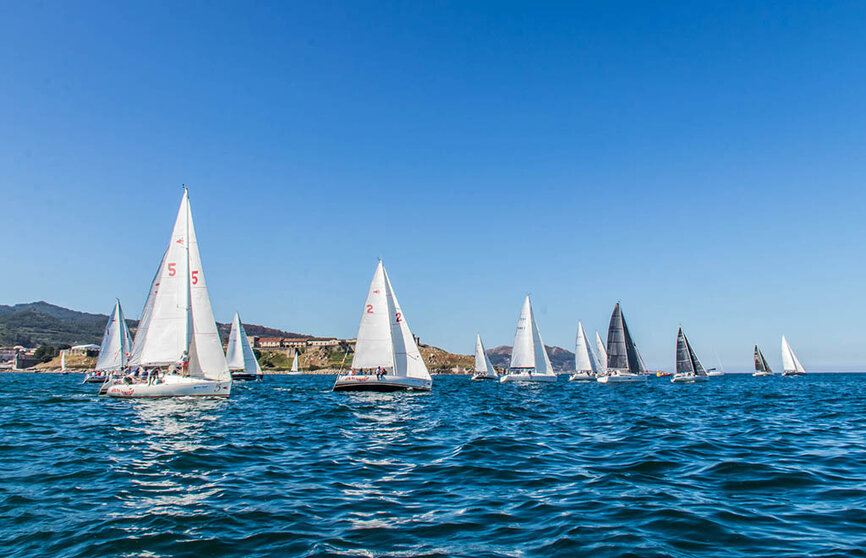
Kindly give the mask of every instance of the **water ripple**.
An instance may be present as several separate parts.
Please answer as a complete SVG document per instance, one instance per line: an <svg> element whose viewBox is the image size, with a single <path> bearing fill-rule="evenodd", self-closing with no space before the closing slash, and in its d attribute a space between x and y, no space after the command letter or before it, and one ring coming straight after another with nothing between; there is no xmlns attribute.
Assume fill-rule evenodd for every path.
<svg viewBox="0 0 866 558"><path fill-rule="evenodd" d="M438 377L430 394L332 394L330 377L268 377L265 382L237 385L230 400L117 401L100 398L76 376L2 374L0 381L0 450L0 555L11 557L42 555L73 557L252 556L445 556L778 556L783 555L866 556L866 376L853 374L759 379L731 376L700 386L679 386L655 379L643 387L565 383L530 386L471 383L464 377Z"/></svg>

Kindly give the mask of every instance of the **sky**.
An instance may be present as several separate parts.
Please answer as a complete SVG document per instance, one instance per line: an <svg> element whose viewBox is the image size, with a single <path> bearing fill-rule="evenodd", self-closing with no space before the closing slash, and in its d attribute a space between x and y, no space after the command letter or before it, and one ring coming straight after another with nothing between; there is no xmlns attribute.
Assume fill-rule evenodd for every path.
<svg viewBox="0 0 866 558"><path fill-rule="evenodd" d="M681 325L706 365L751 370L753 346L759 343L773 368L781 367L780 338L785 333L807 370L866 370L864 331L866 127L866 3L860 2L120 2L9 2L0 3L0 236L0 304L44 300L77 310L108 313L119 296L129 317L138 317L187 184L216 320L228 322L236 309L245 321L314 335L353 337L378 256L383 259L410 326L423 342L470 355L478 331L488 347L511 343L523 296L530 294L545 343L572 349L578 320L603 334L617 300L649 368L673 368L677 327Z"/></svg>

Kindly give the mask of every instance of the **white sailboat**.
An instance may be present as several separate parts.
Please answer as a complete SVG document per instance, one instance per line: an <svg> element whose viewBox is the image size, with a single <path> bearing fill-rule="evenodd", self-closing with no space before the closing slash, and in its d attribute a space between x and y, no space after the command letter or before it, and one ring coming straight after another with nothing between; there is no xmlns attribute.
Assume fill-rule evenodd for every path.
<svg viewBox="0 0 866 558"><path fill-rule="evenodd" d="M131 337L119 300L116 300L113 310L106 325L97 361L94 372L85 378L85 382L102 384L112 377L117 375L127 364L130 357L132 344Z"/></svg>
<svg viewBox="0 0 866 558"><path fill-rule="evenodd" d="M530 298L527 294L520 314L514 339L510 365L505 374L500 377L500 382L556 382L557 378L552 366L532 312Z"/></svg>
<svg viewBox="0 0 866 558"><path fill-rule="evenodd" d="M236 312L234 317L226 351L226 360L233 380L261 380L263 376L262 370L255 356L238 313Z"/></svg>
<svg viewBox="0 0 866 558"><path fill-rule="evenodd" d="M289 373L294 375L299 373L299 352L296 348L294 351L292 363Z"/></svg>
<svg viewBox="0 0 866 558"><path fill-rule="evenodd" d="M128 398L186 396L230 396L232 381L213 315L204 275L187 192L185 188L170 242L151 286L136 334L126 376L121 383L109 386L107 396ZM145 382L145 369L150 372Z"/></svg>
<svg viewBox="0 0 866 558"><path fill-rule="evenodd" d="M569 381L595 381L598 374L598 365L589 345L590 345L581 322L579 322L575 345L575 374L571 375Z"/></svg>
<svg viewBox="0 0 866 558"><path fill-rule="evenodd" d="M708 380L708 374L700 362L684 333L680 326L677 334L676 355L676 371L672 379L672 383L689 383L704 382Z"/></svg>
<svg viewBox="0 0 866 558"><path fill-rule="evenodd" d="M719 367L715 368L710 368L707 372L709 377L718 377L725 376L726 373L720 359L718 354L714 349L714 354Z"/></svg>
<svg viewBox="0 0 866 558"><path fill-rule="evenodd" d="M783 376L792 376L805 375L806 372L784 335L782 337L782 350L783 372Z"/></svg>
<svg viewBox="0 0 866 558"><path fill-rule="evenodd" d="M756 345L754 349L754 354L755 372L753 373L753 377L762 377L771 376L774 374L758 346Z"/></svg>
<svg viewBox="0 0 866 558"><path fill-rule="evenodd" d="M475 371L471 378L473 380L497 379L498 377L495 368L487 355L480 337L480 334L477 334L475 356Z"/></svg>
<svg viewBox="0 0 866 558"><path fill-rule="evenodd" d="M598 383L627 383L642 382L647 379L642 361L627 326L619 303L617 303L612 314L609 326L606 355L607 365L597 379Z"/></svg>
<svg viewBox="0 0 866 558"><path fill-rule="evenodd" d="M607 363L608 359L607 352L604 343L600 335L596 330L596 346L598 353L598 369L599 373L607 369Z"/></svg>
<svg viewBox="0 0 866 558"><path fill-rule="evenodd" d="M432 384L432 379L421 356L404 314L398 302L383 264L380 260L375 271L362 312L350 374L337 376L333 391L384 391L413 390L430 391Z"/></svg>
<svg viewBox="0 0 866 558"><path fill-rule="evenodd" d="M68 371L66 367L66 353L64 349L61 353L61 372L68 375ZM87 378L86 376L85 380L85 382Z"/></svg>

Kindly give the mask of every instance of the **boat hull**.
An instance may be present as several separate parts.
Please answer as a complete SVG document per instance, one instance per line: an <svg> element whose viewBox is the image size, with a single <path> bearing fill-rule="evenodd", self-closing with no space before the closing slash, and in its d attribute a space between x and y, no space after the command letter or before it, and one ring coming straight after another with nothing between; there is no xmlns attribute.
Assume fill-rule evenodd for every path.
<svg viewBox="0 0 866 558"><path fill-rule="evenodd" d="M168 376L163 383L149 385L145 383L131 384L120 382L109 386L106 392L106 396L120 398L151 398L174 397L228 397L230 394L232 382Z"/></svg>
<svg viewBox="0 0 866 558"><path fill-rule="evenodd" d="M721 377L725 376L725 372L708 372L708 376L711 377Z"/></svg>
<svg viewBox="0 0 866 558"><path fill-rule="evenodd" d="M646 381L646 375L642 374L624 373L618 373L598 377L596 382L605 384L624 383L641 383Z"/></svg>
<svg viewBox="0 0 866 558"><path fill-rule="evenodd" d="M771 372L756 372L751 375L754 377L767 377L775 375Z"/></svg>
<svg viewBox="0 0 866 558"><path fill-rule="evenodd" d="M708 381L708 376L697 375L691 374L675 374L670 382L675 383L699 383Z"/></svg>
<svg viewBox="0 0 866 558"><path fill-rule="evenodd" d="M422 378L406 377L400 377L389 375L378 377L374 375L339 375L333 387L333 392L354 391L381 392L389 392L406 390L419 391L430 391L432 386L432 380Z"/></svg>
<svg viewBox="0 0 866 558"><path fill-rule="evenodd" d="M501 376L499 381L502 383L529 383L552 382L556 382L558 378L554 375L534 374L516 373L518 374L509 374Z"/></svg>
<svg viewBox="0 0 866 558"><path fill-rule="evenodd" d="M786 371L781 375L786 376L802 376L806 374L805 372L791 371Z"/></svg>
<svg viewBox="0 0 866 558"><path fill-rule="evenodd" d="M489 380L497 380L498 378L497 376L493 375L473 375L471 378L472 381Z"/></svg>
<svg viewBox="0 0 866 558"><path fill-rule="evenodd" d="M584 382L595 382L597 378L596 376L591 374L576 373L569 376L569 381Z"/></svg>
<svg viewBox="0 0 866 558"><path fill-rule="evenodd" d="M85 378L83 382L86 383L99 384L103 384L106 380L107 377L104 375L100 375L88 374Z"/></svg>
<svg viewBox="0 0 866 558"><path fill-rule="evenodd" d="M259 381L263 379L263 376L259 374L251 374L244 372L232 372L231 375L233 381Z"/></svg>

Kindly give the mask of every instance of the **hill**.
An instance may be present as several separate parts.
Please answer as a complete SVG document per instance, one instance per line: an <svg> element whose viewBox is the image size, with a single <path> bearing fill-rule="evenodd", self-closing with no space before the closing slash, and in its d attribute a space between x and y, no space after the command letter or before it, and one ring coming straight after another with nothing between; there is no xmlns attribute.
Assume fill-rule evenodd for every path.
<svg viewBox="0 0 866 558"><path fill-rule="evenodd" d="M574 371L575 367L574 362L574 353L556 346L545 346L552 365L555 371L561 373ZM498 368L505 368L509 366L512 349L512 346L498 346L486 351L492 363Z"/></svg>
<svg viewBox="0 0 866 558"><path fill-rule="evenodd" d="M97 344L101 342L103 331L108 319L108 314L94 314L72 310L45 302L37 302L11 305L0 305L0 346L21 345L31 347L42 345L58 346L60 345ZM244 324L247 334L264 337L282 337L309 338L313 335L300 334L254 324ZM223 341L227 341L232 324L218 323L218 328ZM138 324L137 320L127 320L127 324L133 332Z"/></svg>

